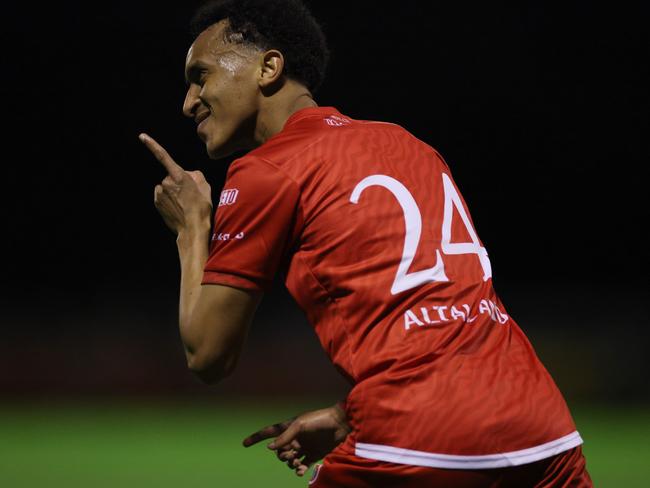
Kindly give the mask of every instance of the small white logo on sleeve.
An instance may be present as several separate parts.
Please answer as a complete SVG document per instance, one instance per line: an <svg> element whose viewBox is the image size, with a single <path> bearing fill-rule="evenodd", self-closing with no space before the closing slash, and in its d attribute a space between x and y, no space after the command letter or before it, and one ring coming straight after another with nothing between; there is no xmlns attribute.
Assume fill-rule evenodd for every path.
<svg viewBox="0 0 650 488"><path fill-rule="evenodd" d="M219 206L227 205L231 205L235 203L239 192L238 189L226 189L221 192L219 203L218 207Z"/></svg>
<svg viewBox="0 0 650 488"><path fill-rule="evenodd" d="M351 122L348 119L334 115L325 118L324 120L327 124L331 126L338 127L349 124Z"/></svg>
<svg viewBox="0 0 650 488"><path fill-rule="evenodd" d="M239 232L233 237L231 233L214 233L212 236L211 240L214 241L228 241L232 239L232 238L239 240L243 239L245 237L245 233L243 232Z"/></svg>

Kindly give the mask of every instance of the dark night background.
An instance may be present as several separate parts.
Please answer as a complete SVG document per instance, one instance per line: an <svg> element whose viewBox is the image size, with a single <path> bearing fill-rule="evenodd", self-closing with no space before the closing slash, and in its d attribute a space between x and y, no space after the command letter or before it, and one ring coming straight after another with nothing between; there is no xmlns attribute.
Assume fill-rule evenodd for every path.
<svg viewBox="0 0 650 488"><path fill-rule="evenodd" d="M333 53L327 79L316 98L320 105L332 105L351 117L396 122L438 149L445 157L468 204L478 233L490 253L496 290L568 397L582 401L647 402L649 365L648 192L644 168L648 163L648 7L571 1L552 7L541 1L520 2L509 8L483 3L367 2L311 1L312 11L322 23ZM174 240L152 205L153 186L165 176L161 167L136 139L141 130L153 135L187 169L202 169L218 193L228 165L208 160L191 122L180 114L185 91L183 65L190 42L185 29L197 2L117 2L61 2L43 6L27 3L5 7L2 30L4 128L2 177L4 258L0 302L0 394L7 400L90 396L316 394L335 398L346 388L325 357L303 317L281 286L264 301L235 375L216 387L204 387L186 371L176 323L179 268Z"/></svg>

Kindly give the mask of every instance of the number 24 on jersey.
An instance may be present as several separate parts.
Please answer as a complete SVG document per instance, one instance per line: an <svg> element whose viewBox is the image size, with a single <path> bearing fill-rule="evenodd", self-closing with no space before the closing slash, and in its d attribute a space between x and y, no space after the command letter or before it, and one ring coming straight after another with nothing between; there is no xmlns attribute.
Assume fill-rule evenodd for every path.
<svg viewBox="0 0 650 488"><path fill-rule="evenodd" d="M394 295L430 282L441 281L449 281L440 249L436 249L436 264L430 268L409 273L409 269L417 251L421 234L422 224L421 212L415 200L409 191L401 182L387 175L371 175L360 181L355 187L350 197L350 202L357 204L362 193L367 188L373 186L380 186L390 191L397 200L401 207L404 215L406 229L402 256L391 290ZM441 246L443 253L447 255L470 254L476 254L484 273L483 280L488 280L492 275L490 262L485 248L481 246L476 233L466 213L459 195L447 173L442 173L442 179L444 194L444 203ZM458 212L470 236L471 242L451 243L451 229L452 217L454 206Z"/></svg>

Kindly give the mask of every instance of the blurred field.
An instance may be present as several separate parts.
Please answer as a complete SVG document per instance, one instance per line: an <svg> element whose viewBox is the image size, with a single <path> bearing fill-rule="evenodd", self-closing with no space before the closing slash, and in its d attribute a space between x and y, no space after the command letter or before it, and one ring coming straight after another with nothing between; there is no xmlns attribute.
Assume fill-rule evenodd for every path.
<svg viewBox="0 0 650 488"><path fill-rule="evenodd" d="M95 404L90 403L67 406L0 406L0 486L4 488L39 487L225 487L306 487L309 474L299 479L261 444L247 449L240 445L245 436L263 426L289 417L304 410L322 406L327 403L270 404L268 400L225 406L197 405L190 398L186 403ZM650 486L650 412L641 408L601 407L574 407L573 411L585 444L588 466L597 487L629 488Z"/></svg>

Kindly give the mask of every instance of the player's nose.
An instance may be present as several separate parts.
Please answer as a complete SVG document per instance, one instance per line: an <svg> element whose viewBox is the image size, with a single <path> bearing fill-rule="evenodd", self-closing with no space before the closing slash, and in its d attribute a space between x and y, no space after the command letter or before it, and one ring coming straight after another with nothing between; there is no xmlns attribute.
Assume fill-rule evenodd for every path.
<svg viewBox="0 0 650 488"><path fill-rule="evenodd" d="M182 111L185 116L190 118L194 118L198 107L201 103L199 96L199 86L191 85L188 89L183 105Z"/></svg>

